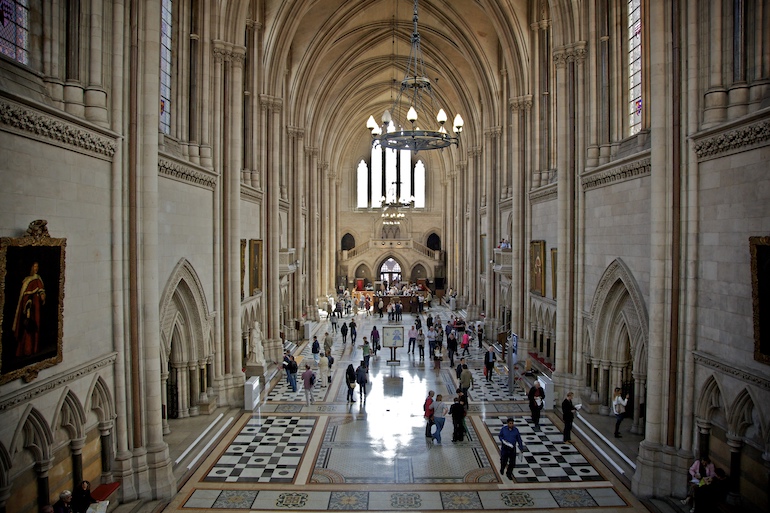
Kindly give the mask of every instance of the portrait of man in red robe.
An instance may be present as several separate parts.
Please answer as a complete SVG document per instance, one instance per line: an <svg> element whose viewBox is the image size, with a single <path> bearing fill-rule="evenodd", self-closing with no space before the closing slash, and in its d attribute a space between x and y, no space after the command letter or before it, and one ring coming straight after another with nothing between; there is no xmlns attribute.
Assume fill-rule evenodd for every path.
<svg viewBox="0 0 770 513"><path fill-rule="evenodd" d="M17 342L16 355L18 357L35 355L39 350L39 343L42 313L46 297L45 289L42 279L38 274L39 268L38 262L34 262L31 267L30 274L23 280L12 328Z"/></svg>

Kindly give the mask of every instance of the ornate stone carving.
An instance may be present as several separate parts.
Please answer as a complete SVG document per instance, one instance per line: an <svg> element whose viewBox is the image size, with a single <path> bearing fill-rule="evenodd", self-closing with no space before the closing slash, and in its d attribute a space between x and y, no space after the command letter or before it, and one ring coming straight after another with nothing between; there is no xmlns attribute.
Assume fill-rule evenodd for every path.
<svg viewBox="0 0 770 513"><path fill-rule="evenodd" d="M584 192L588 190L606 186L616 182L624 181L639 178L639 177L649 175L651 171L651 159L648 157L642 159L627 163L626 164L601 171L595 171L585 175L581 179L581 185Z"/></svg>
<svg viewBox="0 0 770 513"><path fill-rule="evenodd" d="M182 181L212 189L216 186L217 180L217 176L213 174L197 170L191 167L175 162L160 157L158 161L158 169L159 175L168 177L180 181Z"/></svg>
<svg viewBox="0 0 770 513"><path fill-rule="evenodd" d="M766 378L737 367L735 367L715 357L699 351L694 351L693 354L695 363L703 365L714 369L723 374L729 375L739 380L759 387L766 391L770 391L770 380Z"/></svg>
<svg viewBox="0 0 770 513"><path fill-rule="evenodd" d="M699 159L713 156L740 148L767 141L770 137L770 121L764 121L725 132L719 134L700 141L695 144L695 153Z"/></svg>
<svg viewBox="0 0 770 513"><path fill-rule="evenodd" d="M0 99L0 124L19 131L28 133L41 138L46 139L109 157L114 155L116 146L115 141L107 137L103 137L38 111L5 101Z"/></svg>
<svg viewBox="0 0 770 513"><path fill-rule="evenodd" d="M102 358L82 365L63 375L60 375L45 381L35 386L7 396L5 400L0 401L0 412L8 410L20 404L26 403L45 393L63 386L81 377L98 371L103 368L114 364L117 357L117 353L112 353Z"/></svg>
<svg viewBox="0 0 770 513"><path fill-rule="evenodd" d="M557 185L554 183L539 188L529 193L530 203L539 203L548 201L552 201L558 198L558 194Z"/></svg>

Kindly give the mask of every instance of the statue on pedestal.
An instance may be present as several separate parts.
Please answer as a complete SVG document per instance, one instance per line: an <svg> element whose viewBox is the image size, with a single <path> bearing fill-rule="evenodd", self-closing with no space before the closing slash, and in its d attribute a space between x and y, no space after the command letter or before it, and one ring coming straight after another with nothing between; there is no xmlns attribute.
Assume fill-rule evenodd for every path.
<svg viewBox="0 0 770 513"><path fill-rule="evenodd" d="M248 363L254 365L264 365L264 351L262 342L263 338L259 322L255 322L252 329L251 328L249 343L249 352L247 360Z"/></svg>

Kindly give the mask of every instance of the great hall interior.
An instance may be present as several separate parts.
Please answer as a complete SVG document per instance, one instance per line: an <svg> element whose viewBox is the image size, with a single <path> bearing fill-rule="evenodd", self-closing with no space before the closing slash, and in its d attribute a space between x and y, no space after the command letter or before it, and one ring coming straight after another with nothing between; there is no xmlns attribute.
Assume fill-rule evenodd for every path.
<svg viewBox="0 0 770 513"><path fill-rule="evenodd" d="M697 511L769 511L770 471L770 0L0 0L0 513L35 513L84 481L118 513L222 509L226 511L459 510L688 511L688 468L705 455L730 476L719 505L696 500ZM430 388L451 402L458 384L451 362L423 360L396 342L426 317L458 318L483 337L466 355L475 380L466 417L469 439L452 442L450 417L440 446L424 436L423 402ZM308 340L333 333L331 381L318 384L314 404L288 385L281 365L285 350L320 374ZM388 343L369 363L370 397L350 403L344 369L363 360L362 341L378 325ZM499 472L499 429L513 416L527 446L511 480ZM534 425L525 393L536 380L545 385L546 401L540 431ZM571 444L564 443L562 401L570 390L580 408ZM614 388L629 396L621 438L612 437ZM339 302L344 309L334 323L358 324L358 340L346 345L328 313ZM379 316L379 297L404 306L402 321ZM487 381L483 361L489 348L498 358Z"/></svg>

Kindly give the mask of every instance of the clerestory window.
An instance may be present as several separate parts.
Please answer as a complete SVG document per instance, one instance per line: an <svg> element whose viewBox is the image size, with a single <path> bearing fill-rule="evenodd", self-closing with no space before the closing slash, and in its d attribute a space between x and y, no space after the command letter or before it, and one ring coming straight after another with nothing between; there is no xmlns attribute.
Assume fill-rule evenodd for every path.
<svg viewBox="0 0 770 513"><path fill-rule="evenodd" d="M380 208L383 204L383 197L386 203L396 201L407 202L414 201L414 208L425 208L426 200L425 188L426 184L426 170L423 161L419 160L413 164L410 150L400 150L384 149L379 146L373 146L368 164L363 158L359 163L357 169L357 208Z"/></svg>
<svg viewBox="0 0 770 513"><path fill-rule="evenodd" d="M29 65L29 0L0 0L0 52L10 58L22 64Z"/></svg>

